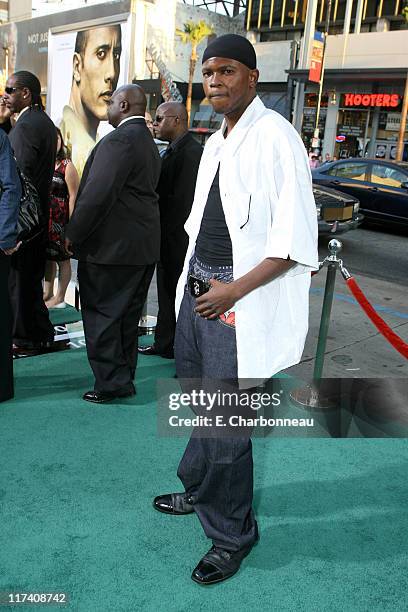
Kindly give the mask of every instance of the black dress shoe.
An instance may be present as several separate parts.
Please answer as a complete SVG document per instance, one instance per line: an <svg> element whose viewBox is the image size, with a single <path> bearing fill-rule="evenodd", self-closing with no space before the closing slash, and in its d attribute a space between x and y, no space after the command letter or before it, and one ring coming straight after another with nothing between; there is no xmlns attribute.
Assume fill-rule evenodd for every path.
<svg viewBox="0 0 408 612"><path fill-rule="evenodd" d="M209 585L221 582L233 576L239 570L242 560L248 555L252 548L252 546L247 547L238 551L228 551L222 548L212 546L193 571L191 576L192 580L202 585Z"/></svg>
<svg viewBox="0 0 408 612"><path fill-rule="evenodd" d="M96 390L86 392L83 396L83 399L86 401L96 403L107 403L113 400L120 398L124 398L133 396L136 392L134 386L133 389L126 391L122 392L120 391L112 392L94 391Z"/></svg>
<svg viewBox="0 0 408 612"><path fill-rule="evenodd" d="M13 357L24 357L40 355L49 352L53 348L55 344L53 339L48 341L28 342L21 344L17 344L13 343L12 348Z"/></svg>
<svg viewBox="0 0 408 612"><path fill-rule="evenodd" d="M154 344L150 346L142 346L138 347L138 352L143 355L152 356L159 356L163 358L170 359L174 359L174 353L173 351L169 351L159 352Z"/></svg>
<svg viewBox="0 0 408 612"><path fill-rule="evenodd" d="M153 507L157 510L164 513L175 515L182 515L194 512L193 503L193 499L189 495L185 493L172 493L156 497L153 502Z"/></svg>
<svg viewBox="0 0 408 612"><path fill-rule="evenodd" d="M13 358L26 357L36 356L39 355L43 354L44 351L38 348L30 348L13 346L12 351Z"/></svg>

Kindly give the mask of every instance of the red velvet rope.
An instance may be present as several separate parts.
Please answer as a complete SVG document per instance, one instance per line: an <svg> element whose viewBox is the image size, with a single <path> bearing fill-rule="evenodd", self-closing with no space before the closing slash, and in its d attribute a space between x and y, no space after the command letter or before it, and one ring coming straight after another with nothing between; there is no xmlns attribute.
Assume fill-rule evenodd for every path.
<svg viewBox="0 0 408 612"><path fill-rule="evenodd" d="M385 322L377 313L367 299L359 287L355 279L351 277L346 282L350 290L358 302L377 329L391 344L401 355L408 359L408 344L403 341Z"/></svg>

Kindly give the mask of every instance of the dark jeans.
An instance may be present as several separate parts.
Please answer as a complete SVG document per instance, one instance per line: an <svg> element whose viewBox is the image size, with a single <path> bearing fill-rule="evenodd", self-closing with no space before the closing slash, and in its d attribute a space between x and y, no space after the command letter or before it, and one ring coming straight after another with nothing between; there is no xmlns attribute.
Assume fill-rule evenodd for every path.
<svg viewBox="0 0 408 612"><path fill-rule="evenodd" d="M187 492L193 496L195 511L207 536L212 539L214 544L232 552L253 544L256 538L256 523L252 509L253 489L253 466L251 441L249 437L202 437L196 429L192 434L178 468L178 474ZM204 389L214 389L218 380L228 380L230 385L237 387L237 362L235 328L216 320L206 320L194 312L195 300L186 289L182 302L176 328L175 353L177 375L183 386L183 379L200 379ZM193 260L190 266L195 276L206 280L213 277L226 282L232 281L232 269L210 267Z"/></svg>
<svg viewBox="0 0 408 612"><path fill-rule="evenodd" d="M154 265L138 266L103 265L80 261L78 265L78 274L81 303L88 358L95 377L95 390L108 392L129 391L133 388L133 382L137 362L138 326L143 307L154 270Z"/></svg>
<svg viewBox="0 0 408 612"><path fill-rule="evenodd" d="M14 392L13 387L13 371L12 348L12 317L9 297L8 282L11 261L11 257L4 254L0 248L0 401L4 401L13 397Z"/></svg>

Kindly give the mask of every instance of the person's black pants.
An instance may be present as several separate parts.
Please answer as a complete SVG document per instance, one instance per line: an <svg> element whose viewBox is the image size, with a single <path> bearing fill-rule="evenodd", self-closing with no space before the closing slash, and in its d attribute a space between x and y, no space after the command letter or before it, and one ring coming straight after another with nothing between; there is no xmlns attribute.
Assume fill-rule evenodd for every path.
<svg viewBox="0 0 408 612"><path fill-rule="evenodd" d="M133 387L137 358L138 324L154 270L154 265L138 266L103 265L84 262L80 261L78 265L79 290L88 358L95 377L94 390L107 392L130 391Z"/></svg>
<svg viewBox="0 0 408 612"><path fill-rule="evenodd" d="M50 321L48 311L43 299L43 287L42 282L44 277L46 257L43 238L41 237L33 240L20 248L11 258L11 270L9 278L10 297L13 316L13 322L12 331L13 341L16 345L28 347L37 345L44 342L52 341L54 337L54 328Z"/></svg>
<svg viewBox="0 0 408 612"><path fill-rule="evenodd" d="M13 386L13 371L12 348L12 317L10 305L8 286L8 281L11 261L11 257L4 254L0 248L0 401L4 401L13 397L14 393Z"/></svg>
<svg viewBox="0 0 408 612"><path fill-rule="evenodd" d="M157 265L156 273L157 275L157 285L158 303L159 307L155 333L155 338L154 343L158 353L172 353L174 349L174 340L176 324L175 309L175 301L177 284L183 268L184 258L178 260L160 261Z"/></svg>

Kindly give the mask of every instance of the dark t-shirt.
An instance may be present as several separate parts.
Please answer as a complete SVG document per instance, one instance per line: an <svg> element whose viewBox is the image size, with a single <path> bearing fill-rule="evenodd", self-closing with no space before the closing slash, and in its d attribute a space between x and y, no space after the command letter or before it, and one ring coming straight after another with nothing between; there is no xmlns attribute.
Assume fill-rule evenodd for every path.
<svg viewBox="0 0 408 612"><path fill-rule="evenodd" d="M200 229L196 242L195 253L196 257L201 261L210 265L219 266L232 266L232 245L222 205L219 186L219 166L210 190L205 207Z"/></svg>

